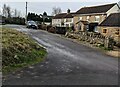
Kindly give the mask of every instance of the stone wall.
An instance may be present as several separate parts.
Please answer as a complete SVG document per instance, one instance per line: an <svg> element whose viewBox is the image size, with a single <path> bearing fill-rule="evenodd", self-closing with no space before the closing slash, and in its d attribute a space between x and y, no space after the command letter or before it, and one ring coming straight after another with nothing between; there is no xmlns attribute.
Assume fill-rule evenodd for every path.
<svg viewBox="0 0 120 87"><path fill-rule="evenodd" d="M113 37L115 41L120 41L119 38L120 40L120 27L100 27L99 25L98 29L99 33L100 33L104 36L111 37ZM103 32L104 29L106 29L106 33Z"/></svg>
<svg viewBox="0 0 120 87"><path fill-rule="evenodd" d="M100 34L100 33L86 32L67 32L65 36L69 38L81 40L79 41L85 41L91 44L93 44L98 45L96 46L102 45L106 48L110 48L113 49L114 42L112 38L108 37L106 37Z"/></svg>

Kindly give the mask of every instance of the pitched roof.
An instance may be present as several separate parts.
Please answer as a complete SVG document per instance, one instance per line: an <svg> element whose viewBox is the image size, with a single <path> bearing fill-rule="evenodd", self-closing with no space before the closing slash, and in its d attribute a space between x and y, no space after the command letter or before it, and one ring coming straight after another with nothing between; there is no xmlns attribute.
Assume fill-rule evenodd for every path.
<svg viewBox="0 0 120 87"><path fill-rule="evenodd" d="M75 16L72 16L76 13L69 13L65 15L64 18L73 18Z"/></svg>
<svg viewBox="0 0 120 87"><path fill-rule="evenodd" d="M84 7L77 11L76 14L84 14L97 13L105 13L106 12L116 4L117 3L113 3L113 4L102 5L98 6L86 7Z"/></svg>
<svg viewBox="0 0 120 87"><path fill-rule="evenodd" d="M115 27L120 27L120 13L114 13L110 15L98 26L102 26Z"/></svg>
<svg viewBox="0 0 120 87"><path fill-rule="evenodd" d="M49 18L53 18L55 16L46 16Z"/></svg>
<svg viewBox="0 0 120 87"><path fill-rule="evenodd" d="M64 17L67 13L61 13L56 15L52 18L55 19L60 19Z"/></svg>
<svg viewBox="0 0 120 87"><path fill-rule="evenodd" d="M71 13L61 13L54 16L53 19L57 19L68 18L73 18L73 15L76 13L73 12Z"/></svg>

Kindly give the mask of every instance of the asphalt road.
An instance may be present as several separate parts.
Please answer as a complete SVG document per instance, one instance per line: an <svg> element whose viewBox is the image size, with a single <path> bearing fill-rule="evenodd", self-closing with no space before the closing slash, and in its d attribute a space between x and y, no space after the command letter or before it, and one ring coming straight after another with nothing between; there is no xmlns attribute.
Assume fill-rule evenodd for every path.
<svg viewBox="0 0 120 87"><path fill-rule="evenodd" d="M48 53L46 60L44 62L28 67L25 68L21 70L8 75L4 76L3 85L117 85L118 83L118 59L113 57L108 56L97 50L89 47L87 47L81 44L76 43L66 39L59 37L59 35L52 34L45 31L39 30L26 29L25 27L16 25L5 25L8 27L14 28L25 33L29 35L42 45L47 49Z"/></svg>

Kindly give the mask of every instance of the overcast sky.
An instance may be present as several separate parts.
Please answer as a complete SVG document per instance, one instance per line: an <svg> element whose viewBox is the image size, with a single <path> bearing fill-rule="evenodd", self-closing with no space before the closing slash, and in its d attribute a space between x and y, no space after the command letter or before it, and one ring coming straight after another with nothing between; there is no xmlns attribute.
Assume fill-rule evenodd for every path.
<svg viewBox="0 0 120 87"><path fill-rule="evenodd" d="M118 3L119 0L68 0L70 1L66 0L56 0L58 2L55 2L55 0L42 0L38 1L39 0L33 0L35 1L31 0L32 1L29 0L28 3L28 12L34 12L38 14L42 14L45 10L49 16L50 15L52 14L52 8L55 7L60 7L62 10L62 12L66 12L66 11L68 8L71 9L71 12L75 12L81 8L81 7L90 6L100 5L105 4L114 3ZM14 0L11 1L13 2L6 2L10 0L5 1L7 0L3 0L1 3L1 7L3 7L3 4L7 4L8 5L13 9L15 9L15 8L20 11L21 11L22 16L26 15L25 14L25 4L24 0L23 2L19 2L23 0L18 0L17 2ZM62 1L67 1L65 2Z"/></svg>

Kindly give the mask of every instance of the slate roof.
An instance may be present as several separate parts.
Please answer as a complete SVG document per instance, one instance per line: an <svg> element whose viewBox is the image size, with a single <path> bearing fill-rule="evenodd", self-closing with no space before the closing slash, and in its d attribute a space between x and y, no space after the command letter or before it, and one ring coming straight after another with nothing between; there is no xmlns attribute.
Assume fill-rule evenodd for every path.
<svg viewBox="0 0 120 87"><path fill-rule="evenodd" d="M65 15L64 18L73 18L75 16L72 16L76 13L69 13Z"/></svg>
<svg viewBox="0 0 120 87"><path fill-rule="evenodd" d="M120 27L120 13L114 13L110 15L98 26L102 26L113 27Z"/></svg>
<svg viewBox="0 0 120 87"><path fill-rule="evenodd" d="M114 3L112 4L102 5L98 6L86 7L84 7L77 11L76 14L85 14L98 13L105 13L106 12L116 4L118 3Z"/></svg>
<svg viewBox="0 0 120 87"><path fill-rule="evenodd" d="M68 13L61 13L56 15L52 18L55 19L61 19Z"/></svg>
<svg viewBox="0 0 120 87"><path fill-rule="evenodd" d="M57 15L53 17L53 19L57 19L68 18L73 18L73 15L76 13L60 13L62 14L57 14Z"/></svg>

